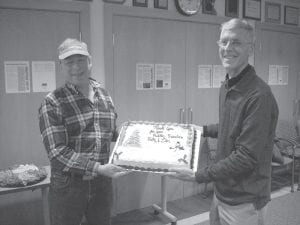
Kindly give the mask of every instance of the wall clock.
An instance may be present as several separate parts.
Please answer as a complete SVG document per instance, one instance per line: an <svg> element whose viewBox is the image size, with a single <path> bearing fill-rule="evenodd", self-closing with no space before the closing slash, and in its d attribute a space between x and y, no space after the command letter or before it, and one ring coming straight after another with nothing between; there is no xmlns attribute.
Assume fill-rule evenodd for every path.
<svg viewBox="0 0 300 225"><path fill-rule="evenodd" d="M199 11L201 3L201 0L175 0L175 4L177 9L181 14L189 16L195 14Z"/></svg>

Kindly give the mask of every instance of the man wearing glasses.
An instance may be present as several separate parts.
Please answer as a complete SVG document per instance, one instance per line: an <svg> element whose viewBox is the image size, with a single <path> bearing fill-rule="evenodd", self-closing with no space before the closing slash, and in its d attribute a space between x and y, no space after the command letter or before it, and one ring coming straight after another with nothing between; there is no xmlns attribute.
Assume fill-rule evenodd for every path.
<svg viewBox="0 0 300 225"><path fill-rule="evenodd" d="M218 145L215 163L195 173L191 170L175 168L171 169L171 176L182 180L195 181L199 183L214 181L214 195L210 213L210 225L264 225L267 204L270 200L271 178L271 163L273 143L278 116L278 106L269 86L257 75L253 67L248 63L249 57L253 52L255 39L253 27L247 21L236 18L222 24L221 29L220 39L217 43L219 47L219 54L222 64L226 70L226 79L220 89L219 102L219 124L203 126L203 137L218 138Z"/></svg>

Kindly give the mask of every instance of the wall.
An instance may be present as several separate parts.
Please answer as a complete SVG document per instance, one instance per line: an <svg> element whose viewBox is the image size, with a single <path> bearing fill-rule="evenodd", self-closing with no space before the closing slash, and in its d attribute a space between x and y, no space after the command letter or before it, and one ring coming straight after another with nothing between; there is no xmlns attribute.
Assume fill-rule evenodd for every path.
<svg viewBox="0 0 300 225"><path fill-rule="evenodd" d="M133 35L124 35L118 30L117 25L118 17L125 17L119 21L124 20L127 15L130 18L135 18L140 21L155 19L162 24L169 20L176 23L178 28L177 32L181 34L184 33L180 28L180 24L184 22L185 27L195 29L188 29L187 35L191 37L186 43L189 43L190 48L186 50L180 50L180 44L175 45L178 53L187 59L182 62L187 62L188 65L174 64L172 71L172 81L175 82L175 75L179 70L176 66L187 69L183 74L189 75L188 82L194 79L197 75L196 69L198 64L219 64L216 42L219 30L217 25L214 33L210 31L206 32L198 27L197 23L205 23L210 27L214 21L223 22L225 18L217 16L207 16L200 14L186 18L175 11L164 11L147 8L127 7L110 4L106 4L104 8L105 18L105 51L106 69L111 76L106 76L106 86L114 95L113 97L120 116L119 120L130 118L138 118L136 107L135 95L128 91L135 91L134 83L136 58L142 62L153 63L160 62L162 56L167 63L173 60L169 57L163 57L167 53L162 49L164 49L169 53L173 51L167 49L168 44L163 44L164 48L157 49L155 43L156 38L161 36L168 37L167 33L172 29L165 28L166 32L162 29L159 31L151 31L150 27L143 32L136 32L137 27L142 27L144 26L132 25L133 21L130 22L130 26L123 27L123 30ZM296 71L300 71L300 68L295 65L294 61L299 60L300 53L295 52L288 46L282 45L282 43L290 43L288 37L284 38L282 34L289 33L297 38L300 29L292 26L272 25L276 31L275 35L270 34L262 29L258 32L258 36L255 63L258 73L264 80L268 81L268 64L290 65L289 84L272 86L272 89L279 102L280 112L280 118L291 119L291 108L292 99L296 97L296 87L295 83L297 76ZM193 119L197 125L218 120L216 111L218 98L218 88L200 89L197 88L197 80L196 78L190 87L196 86L191 95L187 96L187 100L192 102L195 98L201 109L197 112L196 107L192 106L194 114ZM147 92L136 92L140 99L138 106L143 107L143 103L148 103ZM168 107L169 112L168 117L163 119L163 106L160 111L158 119L166 121L172 120L172 108ZM149 114L143 113L143 119L153 118L155 114L149 109ZM268 40L273 36L271 44L268 48L262 40ZM157 90L152 92L151 97L163 93ZM115 43L113 46L111 38L113 32ZM204 49L199 46L210 46L210 49ZM254 24L259 28L261 23L257 22ZM172 92L176 90L172 82ZM267 29L270 24L263 23ZM128 107L132 102L135 107ZM118 48L122 42L124 47ZM186 107L190 107L190 103L186 103ZM292 46L298 46L294 41ZM151 52L155 48L155 55ZM175 94L173 97L179 102ZM196 116L200 117L197 123ZM173 42L175 38L169 37ZM120 61L123 65L118 67ZM212 45L207 45L210 40ZM262 49L260 49L260 43L262 43ZM213 103L209 106L207 102ZM140 52L135 55L135 51ZM170 93L166 90L165 94ZM131 80L127 78L131 76ZM153 21L153 28L155 24Z"/></svg>
<svg viewBox="0 0 300 225"><path fill-rule="evenodd" d="M103 13L103 5L104 3L100 0L95 0L97 1L93 1L90 5L90 9L91 15L90 13L91 33L91 43L90 50L92 57L92 73L94 78L105 85L105 73L104 52L104 35L103 28L104 24Z"/></svg>
<svg viewBox="0 0 300 225"><path fill-rule="evenodd" d="M94 0L88 4L90 4L91 18L91 48L93 59L93 71L94 77L105 85L105 76L111 76L111 74L105 74L112 71L107 70L104 57L105 48L104 43L104 32L103 27L105 22L103 15L103 5L106 4L119 6L121 4L108 3L109 0ZM268 0L268 2L281 3L281 20L280 24L284 26L289 26L284 24L284 5L287 5L300 8L300 0ZM215 8L218 16L223 17L225 16L225 0L215 0ZM156 11L163 15L166 10L162 9L158 9L154 8L154 0L148 0L148 9ZM261 22L265 22L265 4L266 0L261 0ZM168 11L177 11L174 0L168 0ZM243 16L243 0L239 0L239 17L242 18ZM129 7L134 7L132 4L132 0L124 0L123 5ZM197 14L202 14L202 7L199 11ZM298 96L300 96L300 91L298 87ZM138 12L140 7L135 7ZM300 27L300 15L299 18L299 23L298 27ZM106 1L105 3L102 1Z"/></svg>
<svg viewBox="0 0 300 225"><path fill-rule="evenodd" d="M0 50L0 130L0 170L5 169L16 164L34 163L39 166L49 165L49 160L43 146L38 126L38 109L42 100L47 93L45 92L33 92L32 84L29 92L23 93L7 93L5 85L5 76L4 61L27 61L29 64L29 71L31 71L31 61L50 61L55 62L56 86L60 86L64 81L60 73L57 55L57 46L67 37L79 37L80 30L82 33L82 37L90 46L90 20L89 5L85 5L77 2L38 1L34 0L0 0L0 35L1 39ZM42 224L40 223L28 222L32 216L24 212L30 211L25 206L40 200L40 190L32 192L30 191L4 195L0 195L0 224ZM15 222L3 222L3 218L7 211L2 208L18 208L17 217L21 221ZM15 218L12 215L9 219ZM31 211L35 213L35 209Z"/></svg>
<svg viewBox="0 0 300 225"><path fill-rule="evenodd" d="M93 73L95 78L100 81L105 85L105 81L107 76L111 76L111 74L106 74L105 71L108 71L107 66L105 62L104 49L105 49L104 42L104 27L103 8L104 4L117 5L119 4L105 3L101 0L93 0L92 2L88 2L90 8L91 40L90 48L93 59ZM39 198L39 193L30 193L24 197L24 195L18 194L13 198L7 197L3 202L3 195L1 198L0 205L13 204L17 201L24 201L24 199L33 200L31 199ZM294 6L300 8L300 0L272 0L272 2L282 3L281 15L283 15L283 5L289 5ZM216 0L215 7L218 16L224 17L225 13L225 0ZM165 13L165 10L159 9L154 9L153 4L154 0L149 0L149 4L148 9L163 14ZM169 7L168 11L177 12L176 8L174 4L174 0L168 0ZM125 0L124 5L128 7L132 7L132 0ZM242 17L242 0L239 0L239 16ZM262 0L262 22L264 22L264 6L265 0ZM4 147L0 142L0 151L1 157L3 157ZM299 79L297 81L297 96L300 97ZM5 120L7 115L1 115L1 120ZM41 162L37 162L37 164L44 163L46 162L45 157ZM283 25L283 18L282 16L281 23L284 27L288 25ZM32 2L29 0L23 2L26 2L29 4ZM137 6L136 8L137 12L139 9ZM198 14L201 14L201 8ZM64 0L69 1L71 0Z"/></svg>

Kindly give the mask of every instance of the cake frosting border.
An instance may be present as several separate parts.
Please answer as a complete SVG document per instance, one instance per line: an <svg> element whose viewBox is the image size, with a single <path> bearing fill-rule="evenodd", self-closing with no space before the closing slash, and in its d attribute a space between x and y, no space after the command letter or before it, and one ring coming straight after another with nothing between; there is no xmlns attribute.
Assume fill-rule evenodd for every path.
<svg viewBox="0 0 300 225"><path fill-rule="evenodd" d="M123 123L116 143L108 163L113 163L115 155L115 152L118 146L119 146L123 143L125 136L125 132L123 132L124 128L126 132L127 127L128 127L135 124L157 125L176 126L180 127L181 128L188 128L188 133L187 144L192 150L189 164L190 168L194 170L194 163L196 143L196 129L190 124L185 124L173 122L164 122L144 121L127 121ZM122 165L118 165L120 166L131 170L158 173L166 172L169 170L167 169L153 168L149 168L136 166Z"/></svg>

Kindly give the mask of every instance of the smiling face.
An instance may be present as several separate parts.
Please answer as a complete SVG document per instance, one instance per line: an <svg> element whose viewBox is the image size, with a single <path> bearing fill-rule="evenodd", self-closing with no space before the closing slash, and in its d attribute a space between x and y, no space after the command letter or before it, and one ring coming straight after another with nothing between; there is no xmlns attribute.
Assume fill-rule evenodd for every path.
<svg viewBox="0 0 300 225"><path fill-rule="evenodd" d="M68 57L62 61L61 66L62 64L62 70L65 75L65 77L66 81L78 87L81 87L89 83L90 71L91 66L89 57L82 55L77 54Z"/></svg>
<svg viewBox="0 0 300 225"><path fill-rule="evenodd" d="M230 29L223 29L221 32L220 39L218 43L219 45L219 54L222 64L226 70L230 77L236 76L248 65L248 61L249 57L253 50L253 42L247 30L240 28L234 28Z"/></svg>

